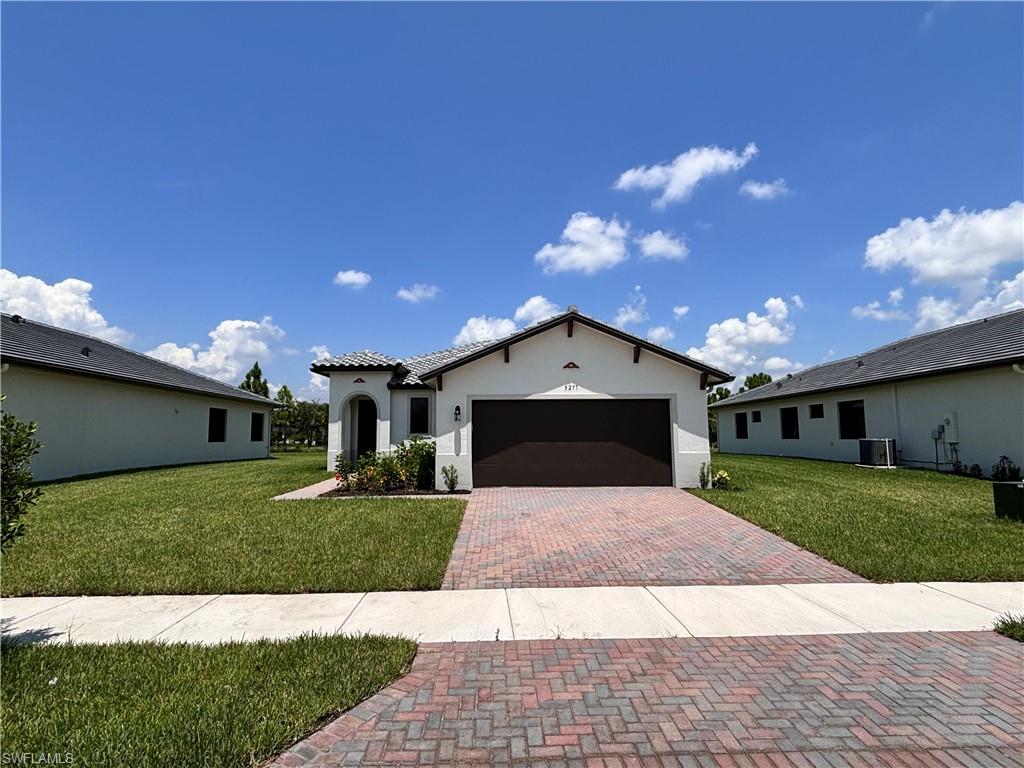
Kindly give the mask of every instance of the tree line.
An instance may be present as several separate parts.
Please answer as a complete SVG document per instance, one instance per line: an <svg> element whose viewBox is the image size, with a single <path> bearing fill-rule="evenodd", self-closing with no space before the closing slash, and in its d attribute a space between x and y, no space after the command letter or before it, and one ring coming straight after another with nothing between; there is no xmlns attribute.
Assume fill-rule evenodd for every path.
<svg viewBox="0 0 1024 768"><path fill-rule="evenodd" d="M326 446L328 417L328 404L316 400L308 401L296 399L286 384L282 385L273 398L279 405L272 411L270 436L272 445L284 448L304 446L309 448ZM269 385L263 376L259 363L255 362L239 386L243 390L269 398Z"/></svg>

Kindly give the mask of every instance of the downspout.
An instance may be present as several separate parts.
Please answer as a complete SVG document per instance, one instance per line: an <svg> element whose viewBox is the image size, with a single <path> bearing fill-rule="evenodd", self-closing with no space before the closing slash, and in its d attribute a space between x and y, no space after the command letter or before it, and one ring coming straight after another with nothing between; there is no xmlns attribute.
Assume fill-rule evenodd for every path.
<svg viewBox="0 0 1024 768"><path fill-rule="evenodd" d="M892 399L892 406L895 429L896 452L897 458L901 454L902 447L900 417L898 399L897 383L893 382L891 387ZM898 459L896 463L898 466Z"/></svg>

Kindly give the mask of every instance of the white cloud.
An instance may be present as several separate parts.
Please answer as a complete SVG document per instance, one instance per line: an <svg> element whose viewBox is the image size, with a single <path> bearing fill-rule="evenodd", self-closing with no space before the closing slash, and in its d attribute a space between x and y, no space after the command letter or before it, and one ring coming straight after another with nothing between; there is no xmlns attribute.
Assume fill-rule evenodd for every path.
<svg viewBox="0 0 1024 768"><path fill-rule="evenodd" d="M348 287L358 290L364 288L371 282L372 278L368 273L356 270L340 270L336 275L333 282L337 285Z"/></svg>
<svg viewBox="0 0 1024 768"><path fill-rule="evenodd" d="M751 180L744 181L739 190L741 194L756 200L769 200L790 194L790 190L784 178L778 178L770 182L763 182Z"/></svg>
<svg viewBox="0 0 1024 768"><path fill-rule="evenodd" d="M899 306L904 298L904 291L902 287L897 287L897 288L890 290L888 296L888 303L892 306Z"/></svg>
<svg viewBox="0 0 1024 768"><path fill-rule="evenodd" d="M871 319L881 321L908 319L906 313L899 309L886 309L882 307L880 302L876 300L864 305L859 305L851 308L851 314L858 319Z"/></svg>
<svg viewBox="0 0 1024 768"><path fill-rule="evenodd" d="M864 264L883 273L897 266L910 270L914 282L942 283L958 288L965 299L983 294L987 287L987 280L998 266L1005 263L1020 263L1024 258L1024 203L1017 201L1002 209L988 209L980 212L961 209L955 212L945 209L929 221L922 217L902 219L899 224L867 240Z"/></svg>
<svg viewBox="0 0 1024 768"><path fill-rule="evenodd" d="M542 295L536 295L529 298L515 310L514 317L515 322L527 325L531 325L546 319L556 314L560 311L559 307Z"/></svg>
<svg viewBox="0 0 1024 768"><path fill-rule="evenodd" d="M514 321L507 318L480 315L468 319L454 339L454 345L462 345L480 341L487 341L497 339L509 335L517 329Z"/></svg>
<svg viewBox="0 0 1024 768"><path fill-rule="evenodd" d="M613 322L615 326L621 328L628 324L641 322L649 318L646 311L647 297L642 293L641 286L638 285L634 287L626 304L618 309Z"/></svg>
<svg viewBox="0 0 1024 768"><path fill-rule="evenodd" d="M396 296L401 299L411 303L417 303L434 298L440 293L440 288L432 284L416 283L409 287L402 287L397 291Z"/></svg>
<svg viewBox="0 0 1024 768"><path fill-rule="evenodd" d="M622 173L614 185L615 189L628 191L634 189L661 190L661 195L651 203L656 208L665 208L668 203L686 201L703 179L721 175L741 169L758 154L758 149L754 143L749 143L741 153L716 146L694 147L679 155L672 162L632 168Z"/></svg>
<svg viewBox="0 0 1024 768"><path fill-rule="evenodd" d="M794 294L790 297L794 306L798 309L802 310L805 308L805 304L802 298L799 294Z"/></svg>
<svg viewBox="0 0 1024 768"><path fill-rule="evenodd" d="M132 334L122 328L108 324L103 315L92 306L91 292L93 285L86 281L70 278L51 284L30 275L20 276L6 269L0 269L0 304L5 312L70 330L81 332L115 343L126 344L131 340Z"/></svg>
<svg viewBox="0 0 1024 768"><path fill-rule="evenodd" d="M187 346L179 346L172 342L166 342L145 353L150 356L226 382L237 385L254 362L267 360L273 357L271 344L283 338L285 334L281 328L274 324L271 317L266 316L258 322L247 320L225 320L209 333L211 344L205 349L194 343Z"/></svg>
<svg viewBox="0 0 1024 768"><path fill-rule="evenodd" d="M571 216L563 231L559 244L545 244L534 256L535 262L542 266L544 272L550 274L568 271L577 271L589 275L615 266L628 258L627 244L628 224L622 225L613 217L609 222L585 212L577 212Z"/></svg>
<svg viewBox="0 0 1024 768"><path fill-rule="evenodd" d="M319 360L331 357L331 353L326 345L314 345L307 350L315 355L314 360Z"/></svg>
<svg viewBox="0 0 1024 768"><path fill-rule="evenodd" d="M763 365L758 354L764 349L777 346L790 342L795 328L788 319L789 307L783 298L773 297L764 302L765 313L761 316L755 312L748 312L745 318L732 317L709 326L704 343L701 347L692 347L687 351L688 355L714 366L730 371L738 376L760 369ZM775 358L776 362L785 358Z"/></svg>
<svg viewBox="0 0 1024 768"><path fill-rule="evenodd" d="M761 368L766 372L774 376L778 376L787 373L804 368L801 363L791 361L787 358L779 356L772 356L761 362Z"/></svg>
<svg viewBox="0 0 1024 768"><path fill-rule="evenodd" d="M647 338L651 341L660 345L664 345L671 341L675 338L675 332L669 327L665 325L650 327L647 332Z"/></svg>
<svg viewBox="0 0 1024 768"><path fill-rule="evenodd" d="M690 310L690 307L687 305L678 305L674 306L672 310L674 318L678 321L686 317Z"/></svg>
<svg viewBox="0 0 1024 768"><path fill-rule="evenodd" d="M969 304L965 304L950 298L939 298L929 295L918 300L916 330L928 330L947 326L1017 309L1024 308L1024 271L1020 271L1013 278L997 283L994 292Z"/></svg>
<svg viewBox="0 0 1024 768"><path fill-rule="evenodd" d="M635 240L640 246L642 258L653 260L665 259L672 260L684 260L689 253L689 249L684 240L673 236L659 229L651 233L643 235Z"/></svg>

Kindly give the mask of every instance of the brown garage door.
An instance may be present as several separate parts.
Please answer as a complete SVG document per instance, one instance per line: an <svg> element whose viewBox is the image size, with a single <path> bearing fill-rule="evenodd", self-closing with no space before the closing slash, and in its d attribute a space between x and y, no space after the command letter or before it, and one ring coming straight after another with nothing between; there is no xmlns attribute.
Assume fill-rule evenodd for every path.
<svg viewBox="0 0 1024 768"><path fill-rule="evenodd" d="M669 401L658 399L635 400L474 400L472 406L473 484L478 487L501 486L652 486L672 484Z"/></svg>

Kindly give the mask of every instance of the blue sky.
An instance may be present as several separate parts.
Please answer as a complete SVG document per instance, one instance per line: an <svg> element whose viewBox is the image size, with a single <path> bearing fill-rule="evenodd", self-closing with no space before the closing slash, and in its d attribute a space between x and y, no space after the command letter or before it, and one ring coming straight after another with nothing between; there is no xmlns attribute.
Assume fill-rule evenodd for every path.
<svg viewBox="0 0 1024 768"><path fill-rule="evenodd" d="M515 327L566 304L741 373L766 367L777 373L859 351L913 332L1015 306L1021 300L1024 103L1024 5L1008 4L725 5L9 4L3 6L2 232L4 309L93 332L222 378L238 380L256 355L272 382L310 393L307 367L315 352L372 348L403 356ZM438 289L416 303L395 295L416 283ZM345 270L370 276L363 286L335 282Z"/></svg>

